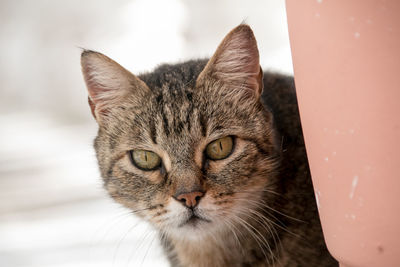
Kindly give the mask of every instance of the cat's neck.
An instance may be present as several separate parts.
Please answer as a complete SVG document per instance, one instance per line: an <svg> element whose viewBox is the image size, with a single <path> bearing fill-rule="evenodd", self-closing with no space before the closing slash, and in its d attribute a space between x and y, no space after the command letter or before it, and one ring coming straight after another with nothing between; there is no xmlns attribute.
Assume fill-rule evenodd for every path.
<svg viewBox="0 0 400 267"><path fill-rule="evenodd" d="M229 235L225 233L220 233L219 235L209 236L196 240L191 240L171 239L172 246L173 244L175 256L181 266L194 266L198 267L215 266L235 266L229 264L232 263L241 261L243 253L242 249L234 239L233 234Z"/></svg>
<svg viewBox="0 0 400 267"><path fill-rule="evenodd" d="M277 260L278 246L277 241L272 238L267 240L266 237L271 236L269 228L249 224L245 226L234 226L236 231L217 232L199 239L193 239L169 238L171 248L169 257L175 260L177 266L194 266L198 267L219 266L257 266L261 263L265 264L267 262L272 263ZM277 236L274 238L278 239L281 238Z"/></svg>

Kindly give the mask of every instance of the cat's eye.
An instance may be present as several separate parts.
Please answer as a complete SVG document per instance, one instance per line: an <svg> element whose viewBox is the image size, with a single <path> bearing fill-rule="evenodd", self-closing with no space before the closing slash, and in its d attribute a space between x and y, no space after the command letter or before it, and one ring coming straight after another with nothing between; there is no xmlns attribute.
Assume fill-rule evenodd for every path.
<svg viewBox="0 0 400 267"><path fill-rule="evenodd" d="M227 158L231 153L233 149L233 139L230 135L225 137L221 138L214 141L208 144L205 151L206 155L209 159L215 160L219 160Z"/></svg>
<svg viewBox="0 0 400 267"><path fill-rule="evenodd" d="M132 161L134 165L143 170L149 171L152 170L157 169L161 164L161 158L155 153L150 151L144 150L130 150L129 153Z"/></svg>

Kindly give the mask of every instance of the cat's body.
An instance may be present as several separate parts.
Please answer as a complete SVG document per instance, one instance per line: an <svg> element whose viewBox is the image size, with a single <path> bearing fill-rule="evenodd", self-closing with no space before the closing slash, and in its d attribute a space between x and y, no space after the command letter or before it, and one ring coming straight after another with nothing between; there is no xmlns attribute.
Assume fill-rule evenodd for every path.
<svg viewBox="0 0 400 267"><path fill-rule="evenodd" d="M252 33L248 26L242 25L232 31L223 41L213 58L172 65L162 65L153 72L136 77L103 55L86 50L82 56L83 71L88 86L92 111L100 126L95 146L102 176L107 190L114 199L131 209L139 216L149 221L159 230L161 240L172 266L293 266L318 267L338 266L325 247L311 183L298 111L295 90L292 78L270 73L261 73L258 63L258 53Z"/></svg>

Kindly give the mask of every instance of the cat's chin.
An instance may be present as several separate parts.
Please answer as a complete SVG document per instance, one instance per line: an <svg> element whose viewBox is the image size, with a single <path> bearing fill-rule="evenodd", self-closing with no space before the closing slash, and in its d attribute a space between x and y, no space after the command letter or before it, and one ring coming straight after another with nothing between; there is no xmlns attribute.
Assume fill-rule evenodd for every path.
<svg viewBox="0 0 400 267"><path fill-rule="evenodd" d="M207 219L194 214L193 215L183 222L178 226L179 228L186 227L194 229L201 227L205 224L210 223L211 223L211 221Z"/></svg>
<svg viewBox="0 0 400 267"><path fill-rule="evenodd" d="M205 218L199 216L193 215L192 216L180 222L173 227L169 227L168 231L169 235L175 239L186 240L200 240L209 235L210 235L215 226L213 222Z"/></svg>

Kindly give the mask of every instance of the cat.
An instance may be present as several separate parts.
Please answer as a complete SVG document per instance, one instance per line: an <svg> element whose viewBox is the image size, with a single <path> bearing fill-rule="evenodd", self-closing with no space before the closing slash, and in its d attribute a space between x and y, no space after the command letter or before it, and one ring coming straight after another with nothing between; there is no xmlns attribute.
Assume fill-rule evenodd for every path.
<svg viewBox="0 0 400 267"><path fill-rule="evenodd" d="M151 224L158 230L160 239L171 266L222 266L297 266L314 267L337 266L337 262L330 256L324 242L313 191L298 111L295 88L292 77L262 71L259 62L259 54L255 37L249 25L241 24L235 28L226 36L210 59L188 61L183 63L161 65L152 72L136 76L103 54L88 50L83 51L81 57L82 72L87 86L91 111L99 126L94 145L104 185L111 197Z"/></svg>

